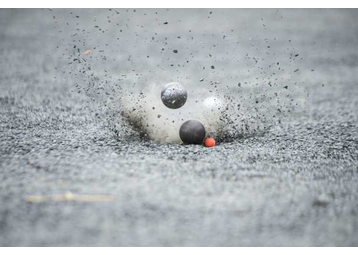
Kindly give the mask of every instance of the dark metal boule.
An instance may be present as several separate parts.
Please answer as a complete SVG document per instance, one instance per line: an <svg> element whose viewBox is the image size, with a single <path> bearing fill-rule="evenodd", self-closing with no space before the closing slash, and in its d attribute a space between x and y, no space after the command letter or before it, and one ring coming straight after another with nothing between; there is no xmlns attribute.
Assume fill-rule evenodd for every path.
<svg viewBox="0 0 358 255"><path fill-rule="evenodd" d="M204 125L200 122L196 120L188 120L181 125L179 132L180 137L184 144L202 144L205 138L206 133Z"/></svg>

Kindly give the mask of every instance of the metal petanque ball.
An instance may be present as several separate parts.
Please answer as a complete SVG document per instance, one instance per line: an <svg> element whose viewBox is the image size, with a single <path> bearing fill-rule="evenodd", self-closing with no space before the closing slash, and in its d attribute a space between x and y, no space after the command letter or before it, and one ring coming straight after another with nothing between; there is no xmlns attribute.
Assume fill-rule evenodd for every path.
<svg viewBox="0 0 358 255"><path fill-rule="evenodd" d="M179 131L179 135L184 144L202 144L205 138L206 133L205 128L202 123L196 120L188 120L182 124Z"/></svg>
<svg viewBox="0 0 358 255"><path fill-rule="evenodd" d="M187 92L186 90L180 83L176 82L170 82L162 89L161 93L161 97L163 104L167 107L171 109L177 109L181 107L186 103L187 97Z"/></svg>

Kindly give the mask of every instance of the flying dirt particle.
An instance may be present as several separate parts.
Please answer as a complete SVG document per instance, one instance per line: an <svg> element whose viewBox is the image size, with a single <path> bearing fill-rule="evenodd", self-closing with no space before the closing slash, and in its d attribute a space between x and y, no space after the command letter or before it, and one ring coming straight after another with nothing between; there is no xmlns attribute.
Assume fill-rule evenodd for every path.
<svg viewBox="0 0 358 255"><path fill-rule="evenodd" d="M297 101L298 103L303 104L306 102L306 99L302 98L298 98Z"/></svg>
<svg viewBox="0 0 358 255"><path fill-rule="evenodd" d="M157 117L160 118L161 118L161 115L159 113Z"/></svg>
<svg viewBox="0 0 358 255"><path fill-rule="evenodd" d="M166 25L169 23L167 22L162 23Z"/></svg>
<svg viewBox="0 0 358 255"><path fill-rule="evenodd" d="M288 89L288 86L284 86L283 88Z"/></svg>
<svg viewBox="0 0 358 255"><path fill-rule="evenodd" d="M211 69L215 69L215 65L214 67L212 64Z"/></svg>
<svg viewBox="0 0 358 255"><path fill-rule="evenodd" d="M86 51L85 51L80 54L85 55L92 53L92 50L88 50Z"/></svg>
<svg viewBox="0 0 358 255"><path fill-rule="evenodd" d="M238 86L239 87L241 87L241 83L239 81Z"/></svg>
<svg viewBox="0 0 358 255"><path fill-rule="evenodd" d="M298 69L297 69L293 72L298 72L300 70Z"/></svg>
<svg viewBox="0 0 358 255"><path fill-rule="evenodd" d="M178 53L178 50L173 50L174 53Z"/></svg>
<svg viewBox="0 0 358 255"><path fill-rule="evenodd" d="M330 203L330 199L328 195L324 194L322 194L317 197L316 197L312 203L313 206L324 207L325 207Z"/></svg>
<svg viewBox="0 0 358 255"><path fill-rule="evenodd" d="M295 54L295 57L298 57L299 55L300 54Z"/></svg>
<svg viewBox="0 0 358 255"><path fill-rule="evenodd" d="M202 78L199 80L200 82L204 81L204 78Z"/></svg>

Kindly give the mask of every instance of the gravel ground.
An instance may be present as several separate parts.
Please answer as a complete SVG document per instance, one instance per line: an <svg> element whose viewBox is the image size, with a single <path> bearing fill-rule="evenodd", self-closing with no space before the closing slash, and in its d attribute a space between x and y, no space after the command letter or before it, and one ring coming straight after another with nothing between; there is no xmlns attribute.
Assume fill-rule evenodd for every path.
<svg viewBox="0 0 358 255"><path fill-rule="evenodd" d="M67 64L69 52L67 45L78 40L92 44L95 38L98 44L110 42L106 49L113 49L114 32L104 30L96 34L86 28L94 28L87 17L112 17L116 10L11 10L1 9L0 15L0 246L358 246L358 50L358 14L356 10L157 10L163 14L155 17L154 10L118 10L121 24L130 31L137 31L136 23L155 28L155 23L145 23L145 17L161 24L157 30L170 34L193 27L192 35L202 36L202 30L220 34L231 30L230 24L237 30L242 30L242 46L237 50L244 57L252 49L249 40L256 40L254 45L261 49L267 36L276 37L279 47L273 50L287 71L299 69L290 84L298 83L307 96L300 110L289 112L281 122L270 126L267 131L224 142L213 148L156 143L141 140L136 136L119 136L105 123L96 109L107 109L100 103L91 101L87 95L73 91L74 85L73 67ZM108 74L119 69L122 75L133 68L133 62L123 61L136 52L153 51L149 64L134 62L137 73L148 73L148 67L154 63L166 63L149 43L139 42L135 50L129 46L137 43L135 34L122 36L130 39L121 43L119 50L127 53L117 56L117 61L105 62ZM235 72L236 68L232 62L220 62L217 57L215 76L227 79L218 67L222 66L226 74ZM290 65L289 58L283 58L286 43L303 58L298 63ZM190 76L197 81L205 74L193 70ZM196 51L203 46L191 44L190 50ZM114 25L116 19L100 23ZM226 54L218 49L215 53L220 57ZM174 25L176 19L181 19L184 24ZM218 43L217 39L211 38L210 44ZM232 79L245 76L239 73ZM76 33L83 32L80 39ZM184 50L178 45L180 54Z"/></svg>

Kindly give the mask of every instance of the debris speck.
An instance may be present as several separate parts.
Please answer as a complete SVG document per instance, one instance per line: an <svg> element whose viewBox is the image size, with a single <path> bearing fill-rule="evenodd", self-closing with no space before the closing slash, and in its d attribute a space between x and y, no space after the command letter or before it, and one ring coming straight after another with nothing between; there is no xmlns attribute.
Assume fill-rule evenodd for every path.
<svg viewBox="0 0 358 255"><path fill-rule="evenodd" d="M87 50L83 52L81 52L81 54L86 55L92 53L92 50Z"/></svg>
<svg viewBox="0 0 358 255"><path fill-rule="evenodd" d="M327 206L330 202L330 198L325 194L322 194L320 195L314 200L312 204L314 205L312 206L319 206L323 207Z"/></svg>

